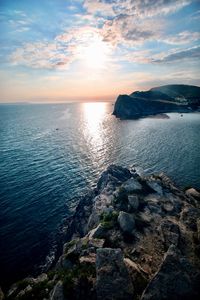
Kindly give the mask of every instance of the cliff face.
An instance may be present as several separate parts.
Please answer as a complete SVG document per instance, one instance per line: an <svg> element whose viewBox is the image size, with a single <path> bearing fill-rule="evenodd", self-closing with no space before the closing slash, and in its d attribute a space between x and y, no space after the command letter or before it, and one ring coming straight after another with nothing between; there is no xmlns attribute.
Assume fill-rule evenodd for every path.
<svg viewBox="0 0 200 300"><path fill-rule="evenodd" d="M27 278L11 287L5 299L49 299L53 300L62 299L120 300L125 299L157 300L168 299L199 299L200 287L200 194L192 188L184 192L177 188L169 178L163 174L142 177L137 174L136 170L130 170L112 165L102 174L97 184L97 188L80 201L75 213L68 223L68 234L69 242L64 245L63 253L59 260L55 269L41 275L37 278Z"/></svg>
<svg viewBox="0 0 200 300"><path fill-rule="evenodd" d="M127 119L144 117L150 115L173 112L188 112L192 110L196 110L200 105L200 87L181 85L166 85L168 86L157 87L145 92L133 92L130 96L126 95L120 95L116 100L114 109L113 114L117 117L123 119Z"/></svg>

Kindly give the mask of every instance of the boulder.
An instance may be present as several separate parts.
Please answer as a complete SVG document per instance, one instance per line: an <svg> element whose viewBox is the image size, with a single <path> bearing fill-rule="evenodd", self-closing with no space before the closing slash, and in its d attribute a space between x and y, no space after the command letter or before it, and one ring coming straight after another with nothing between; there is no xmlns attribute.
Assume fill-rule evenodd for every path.
<svg viewBox="0 0 200 300"><path fill-rule="evenodd" d="M200 209L194 208L196 207L189 206L187 207L185 207L181 214L181 220L187 225L188 229L195 231L197 231L197 221L200 217Z"/></svg>
<svg viewBox="0 0 200 300"><path fill-rule="evenodd" d="M38 277L34 279L34 283L37 284L42 282L48 279L48 277L46 273L42 273L42 274L38 276Z"/></svg>
<svg viewBox="0 0 200 300"><path fill-rule="evenodd" d="M17 298L19 298L25 296L26 294L27 293L32 291L32 289L31 285L29 285L24 289L22 290L18 293Z"/></svg>
<svg viewBox="0 0 200 300"><path fill-rule="evenodd" d="M162 207L165 212L170 214L171 213L174 211L174 205L172 201L166 201L162 203Z"/></svg>
<svg viewBox="0 0 200 300"><path fill-rule="evenodd" d="M148 279L147 274L142 268L139 264L137 264L130 259L129 258L125 258L124 261L130 275L134 284L135 294L142 294L143 291L146 287L148 283Z"/></svg>
<svg viewBox="0 0 200 300"><path fill-rule="evenodd" d="M112 165L110 165L107 169L107 170L103 172L97 184L97 188L99 192L103 190L107 185L110 181L111 182L116 186L120 183L124 182L132 176L129 170L120 166Z"/></svg>
<svg viewBox="0 0 200 300"><path fill-rule="evenodd" d="M90 253L89 255L85 256L81 256L79 259L80 264L95 264L96 260L96 254L94 253Z"/></svg>
<svg viewBox="0 0 200 300"><path fill-rule="evenodd" d="M200 244L200 218L199 218L196 223L197 225L197 235L198 241Z"/></svg>
<svg viewBox="0 0 200 300"><path fill-rule="evenodd" d="M100 223L97 227L90 231L89 236L90 241L92 239L102 239L106 237L107 233L107 229Z"/></svg>
<svg viewBox="0 0 200 300"><path fill-rule="evenodd" d="M91 247L98 248L102 248L105 242L105 241L104 239L96 238L91 238L90 240L89 238L88 246Z"/></svg>
<svg viewBox="0 0 200 300"><path fill-rule="evenodd" d="M191 196L195 198L196 200L200 200L200 194L196 189L192 188L188 189L185 191L185 193L187 196Z"/></svg>
<svg viewBox="0 0 200 300"><path fill-rule="evenodd" d="M142 186L138 181L136 178L131 178L127 180L123 185L124 189L128 192L126 193L131 193L140 191L142 190Z"/></svg>
<svg viewBox="0 0 200 300"><path fill-rule="evenodd" d="M135 225L135 221L132 215L128 213L121 211L120 212L118 218L118 222L121 230L125 233L131 235L135 234L134 233Z"/></svg>
<svg viewBox="0 0 200 300"><path fill-rule="evenodd" d="M165 300L169 299L176 300L186 300L191 299L195 300L199 299L199 283L200 275L198 270L194 268L188 260L181 256L176 250L175 245L171 245L164 257L164 259L158 271L145 289L141 298L141 300Z"/></svg>
<svg viewBox="0 0 200 300"><path fill-rule="evenodd" d="M179 239L180 235L180 230L178 225L169 220L164 220L161 224L161 229L163 237L163 241L165 246L166 251L169 247L169 246L173 244L173 245L178 246Z"/></svg>
<svg viewBox="0 0 200 300"><path fill-rule="evenodd" d="M123 259L123 255L121 249L102 248L97 250L96 266L97 278L96 284L97 300L133 300L133 286L128 272Z"/></svg>
<svg viewBox="0 0 200 300"><path fill-rule="evenodd" d="M163 189L161 185L161 184L156 181L151 180L147 180L146 182L149 187L155 192L161 196L163 195Z"/></svg>
<svg viewBox="0 0 200 300"><path fill-rule="evenodd" d="M139 206L139 200L137 195L129 195L128 197L128 201L130 205L130 206L133 210L137 210Z"/></svg>
<svg viewBox="0 0 200 300"><path fill-rule="evenodd" d="M66 298L64 296L63 289L63 285L62 281L58 281L53 290L50 297L50 300L66 300Z"/></svg>

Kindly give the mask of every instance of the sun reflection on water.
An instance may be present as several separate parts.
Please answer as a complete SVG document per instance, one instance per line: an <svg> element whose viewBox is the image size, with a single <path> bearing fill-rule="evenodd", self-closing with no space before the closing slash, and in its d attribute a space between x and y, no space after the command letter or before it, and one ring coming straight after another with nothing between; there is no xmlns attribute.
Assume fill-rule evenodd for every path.
<svg viewBox="0 0 200 300"><path fill-rule="evenodd" d="M83 117L85 126L84 133L87 142L89 147L91 152L91 149L93 153L96 153L102 150L103 144L103 122L105 118L107 107L107 103L100 102L102 103L83 103Z"/></svg>

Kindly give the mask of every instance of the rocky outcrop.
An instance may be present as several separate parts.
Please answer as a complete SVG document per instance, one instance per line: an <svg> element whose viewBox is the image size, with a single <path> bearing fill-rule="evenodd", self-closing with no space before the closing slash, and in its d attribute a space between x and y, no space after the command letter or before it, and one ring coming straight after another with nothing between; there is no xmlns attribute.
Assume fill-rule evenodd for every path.
<svg viewBox="0 0 200 300"><path fill-rule="evenodd" d="M121 119L130 119L139 118L151 115L161 114L173 112L180 112L178 113L190 112L193 110L198 110L200 106L200 87L195 86L183 85L168 85L165 86L154 88L148 91L142 92L135 92L130 95L119 95L115 103L113 114L117 117Z"/></svg>
<svg viewBox="0 0 200 300"><path fill-rule="evenodd" d="M112 300L114 299L119 300L132 300L134 291L132 282L129 274L125 264L123 260L123 252L119 249L103 248L105 249L98 249L97 252L96 264L97 276L96 284L97 300Z"/></svg>
<svg viewBox="0 0 200 300"><path fill-rule="evenodd" d="M176 300L183 299L181 300L194 299L199 299L200 291L199 281L200 279L200 269L198 272L190 262L177 251L177 248L171 245L169 249L165 255L162 263L158 271L150 282L142 295L141 300L158 300L171 299Z"/></svg>
<svg viewBox="0 0 200 300"><path fill-rule="evenodd" d="M135 221L132 215L128 213L121 211L120 212L118 218L118 220L120 228L125 234L134 235L135 223Z"/></svg>
<svg viewBox="0 0 200 300"><path fill-rule="evenodd" d="M39 299L95 300L108 299L140 299L144 300L151 299L199 299L200 273L200 205L199 192L191 188L184 192L175 186L173 182L163 173L149 176L139 176L136 171L112 165L102 174L95 189L80 199L74 215L68 219L66 236L68 240L63 247L63 252L55 268L36 278L27 278L13 285L8 292L5 299Z"/></svg>

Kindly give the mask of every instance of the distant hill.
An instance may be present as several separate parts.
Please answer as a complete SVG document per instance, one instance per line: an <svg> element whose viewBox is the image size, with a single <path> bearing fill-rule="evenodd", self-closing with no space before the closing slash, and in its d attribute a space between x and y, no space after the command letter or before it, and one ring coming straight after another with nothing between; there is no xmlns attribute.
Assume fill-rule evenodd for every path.
<svg viewBox="0 0 200 300"><path fill-rule="evenodd" d="M151 115L170 112L187 112L191 111L198 110L200 106L200 87L196 86L178 84L180 85L167 85L153 88L148 91L136 91L129 95L120 95L117 99L115 103L113 114L117 117L125 119L129 118L138 118L146 116Z"/></svg>
<svg viewBox="0 0 200 300"><path fill-rule="evenodd" d="M199 103L200 105L200 87L196 86L188 85L164 85L164 86L152 88L150 91L155 92L162 93L169 96L169 97L173 98L178 102L180 102L180 99L186 99L184 100L190 104Z"/></svg>

